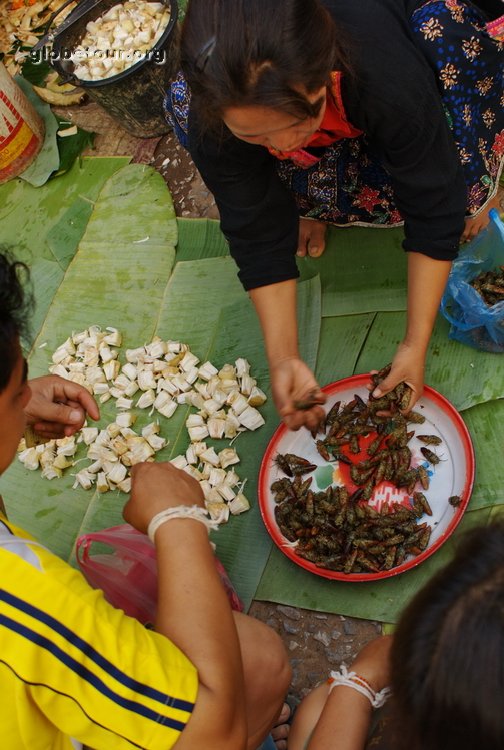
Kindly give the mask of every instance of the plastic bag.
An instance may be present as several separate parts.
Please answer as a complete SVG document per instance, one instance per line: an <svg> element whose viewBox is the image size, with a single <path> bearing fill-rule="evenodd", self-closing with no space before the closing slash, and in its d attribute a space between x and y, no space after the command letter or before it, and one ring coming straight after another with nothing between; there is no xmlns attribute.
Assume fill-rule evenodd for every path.
<svg viewBox="0 0 504 750"><path fill-rule="evenodd" d="M478 292L469 283L482 272L495 269L504 264L504 227L496 210L492 209L490 213L490 224L482 231L462 250L453 264L444 295L441 302L441 311L451 324L449 337L476 348L491 352L504 352L504 302L500 302L492 306L488 306Z"/></svg>
<svg viewBox="0 0 504 750"><path fill-rule="evenodd" d="M90 585L103 591L108 602L144 624L153 623L155 618L157 597L157 569L155 547L147 536L126 523L97 532L85 534L79 537L76 544L76 555L79 566ZM215 556L216 566L232 607L235 611L243 611L243 605L233 587L222 564ZM91 546L95 543L100 543L112 549L112 553L101 552L91 555Z"/></svg>

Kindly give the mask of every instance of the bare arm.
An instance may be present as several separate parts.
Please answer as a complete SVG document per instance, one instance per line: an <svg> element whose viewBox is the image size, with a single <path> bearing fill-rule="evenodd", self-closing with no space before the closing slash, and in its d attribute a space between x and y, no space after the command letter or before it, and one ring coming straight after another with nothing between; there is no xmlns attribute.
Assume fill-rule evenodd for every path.
<svg viewBox="0 0 504 750"><path fill-rule="evenodd" d="M296 283L294 279L250 290L250 295L256 309L264 336L266 352L270 370L274 401L279 412L289 429L297 429L303 425L311 429L316 427L323 415L323 410L319 405L305 411L296 411L293 401L305 399L313 390L321 403L325 400L311 371L300 358L298 344L296 297Z"/></svg>
<svg viewBox="0 0 504 750"><path fill-rule="evenodd" d="M337 686L330 693L321 716L308 745L308 750L364 750L372 714L372 708L368 699L364 696L351 689L344 686Z"/></svg>
<svg viewBox="0 0 504 750"><path fill-rule="evenodd" d="M247 731L245 716L243 675L238 636L231 610L217 572L206 529L199 521L184 519L166 521L154 534L158 565L158 610L155 628L181 649L198 670L199 688L196 704L190 721L176 745L181 750L192 750L196 747L203 747L207 750L241 750L245 747ZM124 518L141 531L145 531L151 519L162 510L180 505L203 505L202 493L197 482L170 464L137 464L133 470L133 485L131 498L124 510Z"/></svg>
<svg viewBox="0 0 504 750"><path fill-rule="evenodd" d="M451 262L436 260L417 252L408 252L408 299L407 326L405 336L398 348L393 360L390 374L373 393L378 396L391 390L401 381L405 382L414 390L410 406L414 404L423 393L425 360L430 338L451 267Z"/></svg>
<svg viewBox="0 0 504 750"><path fill-rule="evenodd" d="M369 699L352 688L343 685L334 687L330 693L326 683L319 686L305 698L296 713L289 739L289 750L318 750L363 750L366 742L373 709ZM351 666L351 670L367 680L376 692L389 685L389 655L391 643L391 637L381 637L366 645Z"/></svg>

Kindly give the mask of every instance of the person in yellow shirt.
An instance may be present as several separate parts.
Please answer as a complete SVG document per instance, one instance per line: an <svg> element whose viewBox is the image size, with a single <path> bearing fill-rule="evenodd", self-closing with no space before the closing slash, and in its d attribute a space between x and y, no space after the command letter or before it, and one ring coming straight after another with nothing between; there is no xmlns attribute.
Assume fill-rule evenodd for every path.
<svg viewBox="0 0 504 750"><path fill-rule="evenodd" d="M265 738L281 710L291 673L281 641L271 629L249 616L232 612L215 566L205 523L203 496L197 481L167 463L135 465L132 474L132 493L123 511L126 522L154 537L159 572L157 616L153 632L107 603L99 590L91 589L82 575L0 515L0 676L2 747L6 750L42 749L73 750L84 745L95 750L124 750L134 748L149 750L255 750ZM22 276L29 274L25 266L0 253L0 475L9 467L27 422L43 435L53 437L72 434L82 426L86 415L98 419L98 407L84 388L54 376L27 381L27 364L20 347L29 309L29 296L23 293ZM168 509L174 509L174 517L165 517Z"/></svg>

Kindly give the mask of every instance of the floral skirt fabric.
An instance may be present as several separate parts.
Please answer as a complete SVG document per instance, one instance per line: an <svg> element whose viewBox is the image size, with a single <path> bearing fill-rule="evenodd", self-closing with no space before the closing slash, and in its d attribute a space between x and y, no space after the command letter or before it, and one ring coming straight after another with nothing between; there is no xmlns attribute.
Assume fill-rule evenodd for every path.
<svg viewBox="0 0 504 750"><path fill-rule="evenodd" d="M483 18L475 7L458 0L427 0L411 17L410 24L419 48L436 75L439 91L464 171L468 191L467 216L475 215L496 192L504 159L504 64L495 64L499 57L504 58L504 44L489 36ZM391 179L378 158L372 154L364 136L342 140L320 150L320 160L308 169L300 168L288 160L279 161L277 168L280 178L295 195L300 215L343 226L351 224L391 226L400 224L403 219L395 206ZM187 124L190 96L184 77L180 74L172 83L165 100L166 115L182 145L187 146Z"/></svg>

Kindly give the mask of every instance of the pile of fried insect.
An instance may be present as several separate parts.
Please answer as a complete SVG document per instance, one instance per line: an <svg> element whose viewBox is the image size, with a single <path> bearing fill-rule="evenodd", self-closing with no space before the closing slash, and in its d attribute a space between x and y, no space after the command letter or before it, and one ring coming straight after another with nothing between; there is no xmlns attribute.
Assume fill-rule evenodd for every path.
<svg viewBox="0 0 504 750"><path fill-rule="evenodd" d="M352 487L330 485L326 490L315 492L310 489L312 477L304 479L303 475L313 472L318 467L305 458L289 453L276 455L275 463L286 476L273 482L271 486L275 502L275 516L280 532L291 542L296 554L319 567L344 573L377 573L401 566L408 556L421 554L428 546L432 529L426 521L419 522L424 515L432 516L432 511L424 493L415 489L419 484L424 491L429 488L429 476L425 466L412 467L412 453L407 444L415 433L408 430L408 423L422 424L426 419L418 412L401 413L409 407L411 388L402 382L393 391L378 399L370 395L366 403L357 393L349 403L336 402L329 411L321 428L325 438L315 439L317 451L328 462L336 461L349 465ZM379 511L367 503L383 480L398 488L404 488L410 496L408 504L396 503L386 505ZM443 441L437 435L415 435L424 444L420 451L428 463L436 466L441 458L428 446L437 447ZM389 365L371 376L375 388L386 376L390 369ZM452 496L447 500L454 508L460 504L460 497ZM298 404L298 408L308 408L314 404L309 400ZM366 457L359 460L355 457L363 451Z"/></svg>

